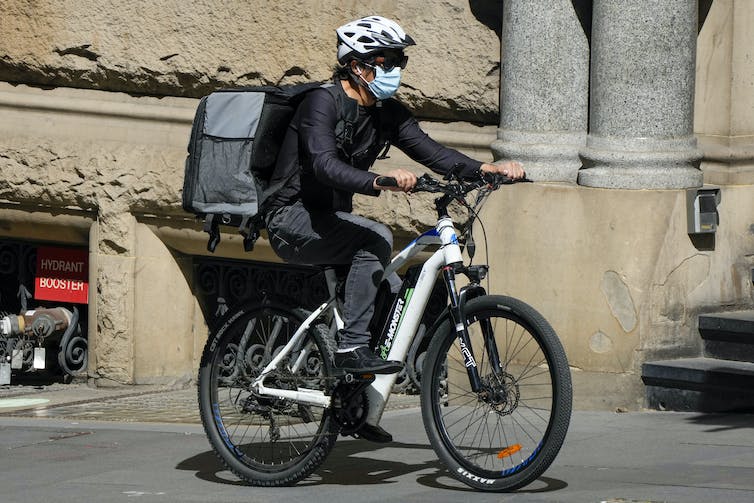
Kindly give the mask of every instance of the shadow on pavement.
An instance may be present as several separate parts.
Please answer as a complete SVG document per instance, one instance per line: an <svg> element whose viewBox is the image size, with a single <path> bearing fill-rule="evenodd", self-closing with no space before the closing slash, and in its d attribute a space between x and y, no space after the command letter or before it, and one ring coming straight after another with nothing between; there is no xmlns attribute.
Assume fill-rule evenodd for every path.
<svg viewBox="0 0 754 503"><path fill-rule="evenodd" d="M740 429L754 428L754 415L749 410L745 413L706 413L688 417L686 421L694 424L711 427L707 432L716 432Z"/></svg>
<svg viewBox="0 0 754 503"><path fill-rule="evenodd" d="M384 484L393 484L398 482L397 477L417 473L417 483L429 488L467 492L475 491L450 477L444 465L437 459L413 463L384 458L370 459L369 453L387 448L413 451L422 450L430 451L434 455L430 446L425 444L392 443L385 445L371 443L364 441L349 441L338 443L326 460L311 476L296 485L300 487L327 485L352 486ZM206 451L178 463L176 469L196 472L196 478L211 482L232 485L246 485L224 467L213 451ZM540 476L534 483L514 493L540 493L560 490L569 486L565 481ZM431 473L419 473L431 470Z"/></svg>

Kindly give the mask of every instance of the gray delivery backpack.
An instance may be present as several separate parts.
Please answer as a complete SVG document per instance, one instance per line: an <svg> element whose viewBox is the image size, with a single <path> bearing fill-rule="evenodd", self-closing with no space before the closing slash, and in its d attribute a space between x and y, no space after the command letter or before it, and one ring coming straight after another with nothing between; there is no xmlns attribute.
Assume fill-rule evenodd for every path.
<svg viewBox="0 0 754 503"><path fill-rule="evenodd" d="M340 118L335 131L339 150L351 143L354 125L358 116L358 108L354 100L347 99L340 85L316 83L307 83L284 87L264 86L222 90L211 93L200 100L193 123L186 162L182 201L183 209L204 220L204 229L209 235L207 249L213 253L220 240L220 226L235 226L244 237L244 249L251 251L263 225L264 202L282 186L271 186L268 182L274 170L279 151L288 127L297 107L307 92L322 86L334 95Z"/></svg>

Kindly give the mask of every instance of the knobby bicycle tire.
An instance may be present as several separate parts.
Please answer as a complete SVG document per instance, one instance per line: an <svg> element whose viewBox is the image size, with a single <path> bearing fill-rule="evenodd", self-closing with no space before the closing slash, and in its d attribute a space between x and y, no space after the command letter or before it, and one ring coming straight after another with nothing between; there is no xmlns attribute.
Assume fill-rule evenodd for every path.
<svg viewBox="0 0 754 503"><path fill-rule="evenodd" d="M554 460L564 441L570 420L572 401L572 388L569 368L564 350L552 327L536 310L521 301L509 297L488 295L474 299L466 304L463 314L469 327L472 351L482 382L482 391L472 391L458 338L449 321L440 326L433 336L424 365L422 384L422 414L425 428L433 448L455 478L476 489L488 491L510 491L529 484L542 474Z"/></svg>
<svg viewBox="0 0 754 503"><path fill-rule="evenodd" d="M309 313L277 304L254 304L239 307L226 314L208 340L202 356L198 381L198 397L202 423L212 448L226 467L243 480L253 485L266 486L292 485L311 474L327 457L338 437L338 429L328 409L294 403L288 400L255 396L250 389L250 384L269 361L284 346ZM328 343L326 335L317 326L308 330L304 346L309 350L305 365L295 376L284 370L276 371L265 379L266 384L291 389L301 386L310 389L324 389L331 381L331 363L332 345ZM285 360L279 368L286 367Z"/></svg>

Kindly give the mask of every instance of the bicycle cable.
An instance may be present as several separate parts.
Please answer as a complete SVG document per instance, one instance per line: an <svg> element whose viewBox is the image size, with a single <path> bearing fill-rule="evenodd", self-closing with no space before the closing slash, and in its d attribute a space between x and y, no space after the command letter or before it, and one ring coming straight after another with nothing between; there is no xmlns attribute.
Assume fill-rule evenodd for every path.
<svg viewBox="0 0 754 503"><path fill-rule="evenodd" d="M477 196L475 203L473 207L464 199L458 198L469 211L470 217L463 234L469 236L473 243L473 226L475 221L479 222L482 233L485 252L485 263L489 265L489 249L485 226L482 219L477 210L481 210L489 195L495 189L485 188L480 188L480 192ZM472 252L469 256L469 267L473 264L474 255ZM490 281L489 275L485 278L487 290L490 288Z"/></svg>

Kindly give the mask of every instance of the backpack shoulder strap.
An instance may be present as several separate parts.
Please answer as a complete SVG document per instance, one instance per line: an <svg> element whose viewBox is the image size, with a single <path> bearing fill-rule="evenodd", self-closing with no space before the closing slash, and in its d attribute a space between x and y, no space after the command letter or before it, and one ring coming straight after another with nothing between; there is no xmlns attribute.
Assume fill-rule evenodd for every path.
<svg viewBox="0 0 754 503"><path fill-rule="evenodd" d="M347 97L341 85L335 81L321 85L334 97L339 118L335 130L337 145L340 150L344 150L345 146L352 144L355 125L358 119L358 105L356 101Z"/></svg>
<svg viewBox="0 0 754 503"><path fill-rule="evenodd" d="M378 124L378 142L381 146L381 152L376 159L380 160L389 158L388 153L391 145L392 131L391 127L392 123L392 119L391 114L386 113L384 103L380 102L377 104L378 110L377 116Z"/></svg>

